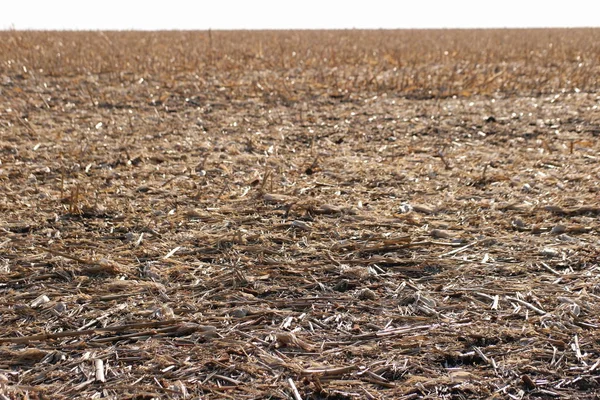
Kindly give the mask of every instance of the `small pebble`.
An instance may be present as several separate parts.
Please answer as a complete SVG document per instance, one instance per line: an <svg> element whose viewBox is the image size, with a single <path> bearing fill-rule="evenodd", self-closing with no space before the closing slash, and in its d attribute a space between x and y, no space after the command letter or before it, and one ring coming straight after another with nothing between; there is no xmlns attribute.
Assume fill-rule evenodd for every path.
<svg viewBox="0 0 600 400"><path fill-rule="evenodd" d="M518 218L516 218L512 220L512 226L519 228L523 228L525 227L525 223L520 219Z"/></svg>
<svg viewBox="0 0 600 400"><path fill-rule="evenodd" d="M335 285L333 289L336 291L340 292L344 292L348 290L349 284L349 280L347 279L342 279Z"/></svg>
<svg viewBox="0 0 600 400"><path fill-rule="evenodd" d="M571 236L565 234L561 234L557 236L557 239L561 241L568 242L574 242L578 239Z"/></svg>
<svg viewBox="0 0 600 400"><path fill-rule="evenodd" d="M61 313L65 312L67 308L66 304L63 302L57 302L53 308L56 312Z"/></svg>
<svg viewBox="0 0 600 400"><path fill-rule="evenodd" d="M557 257L560 255L559 251L553 248L546 247L540 251L540 255L547 257Z"/></svg>
<svg viewBox="0 0 600 400"><path fill-rule="evenodd" d="M371 290L367 288L365 288L359 293L358 297L362 300L375 300L377 297L375 293Z"/></svg>
<svg viewBox="0 0 600 400"><path fill-rule="evenodd" d="M49 297L45 295L42 295L38 297L30 304L30 307L35 308L47 303L51 301L50 300Z"/></svg>
<svg viewBox="0 0 600 400"><path fill-rule="evenodd" d="M413 207L408 203L402 203L399 208L399 213L407 213L413 210Z"/></svg>
<svg viewBox="0 0 600 400"><path fill-rule="evenodd" d="M231 316L237 318L241 318L245 317L248 313L248 310L243 308L238 308L240 309L236 309L231 312Z"/></svg>

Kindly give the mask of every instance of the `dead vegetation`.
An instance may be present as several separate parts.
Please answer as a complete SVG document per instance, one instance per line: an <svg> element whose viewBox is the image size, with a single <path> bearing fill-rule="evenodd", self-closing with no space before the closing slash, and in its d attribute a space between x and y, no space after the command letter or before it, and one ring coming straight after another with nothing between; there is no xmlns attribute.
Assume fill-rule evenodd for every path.
<svg viewBox="0 0 600 400"><path fill-rule="evenodd" d="M465 398L594 399L600 390L600 286L598 220L600 214L599 29L565 30L273 32L0 32L0 277L0 394L5 398L189 398L376 399Z"/></svg>

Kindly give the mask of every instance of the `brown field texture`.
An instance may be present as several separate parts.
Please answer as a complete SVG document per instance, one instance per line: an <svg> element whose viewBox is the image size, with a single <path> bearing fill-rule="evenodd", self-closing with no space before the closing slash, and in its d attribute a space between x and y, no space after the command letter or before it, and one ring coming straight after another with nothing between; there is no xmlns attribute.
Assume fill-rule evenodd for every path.
<svg viewBox="0 0 600 400"><path fill-rule="evenodd" d="M0 395L2 399L449 399L597 399L600 394L600 143L600 29L513 30L172 32L0 32Z"/></svg>

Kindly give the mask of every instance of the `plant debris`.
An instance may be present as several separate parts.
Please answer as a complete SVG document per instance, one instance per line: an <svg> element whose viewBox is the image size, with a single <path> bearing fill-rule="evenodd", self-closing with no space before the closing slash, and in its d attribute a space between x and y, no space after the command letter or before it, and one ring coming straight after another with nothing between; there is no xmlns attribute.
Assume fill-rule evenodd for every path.
<svg viewBox="0 0 600 400"><path fill-rule="evenodd" d="M556 30L224 32L0 32L0 292L3 305L0 317L0 395L4 398L69 398L338 399L429 398L594 399L600 390L600 220L600 94L600 29Z"/></svg>

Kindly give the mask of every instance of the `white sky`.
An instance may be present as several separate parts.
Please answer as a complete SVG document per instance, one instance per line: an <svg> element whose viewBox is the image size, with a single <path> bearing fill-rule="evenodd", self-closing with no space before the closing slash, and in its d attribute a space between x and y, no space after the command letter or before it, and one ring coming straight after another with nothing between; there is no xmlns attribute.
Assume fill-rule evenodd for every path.
<svg viewBox="0 0 600 400"><path fill-rule="evenodd" d="M600 1L596 0L494 0L418 0L400 1L368 0L293 0L220 0L198 1L172 0L92 0L6 0L0 8L0 29L80 29L127 30L132 29L151 30L174 29L317 29L366 28L439 28L508 27L600 27Z"/></svg>

